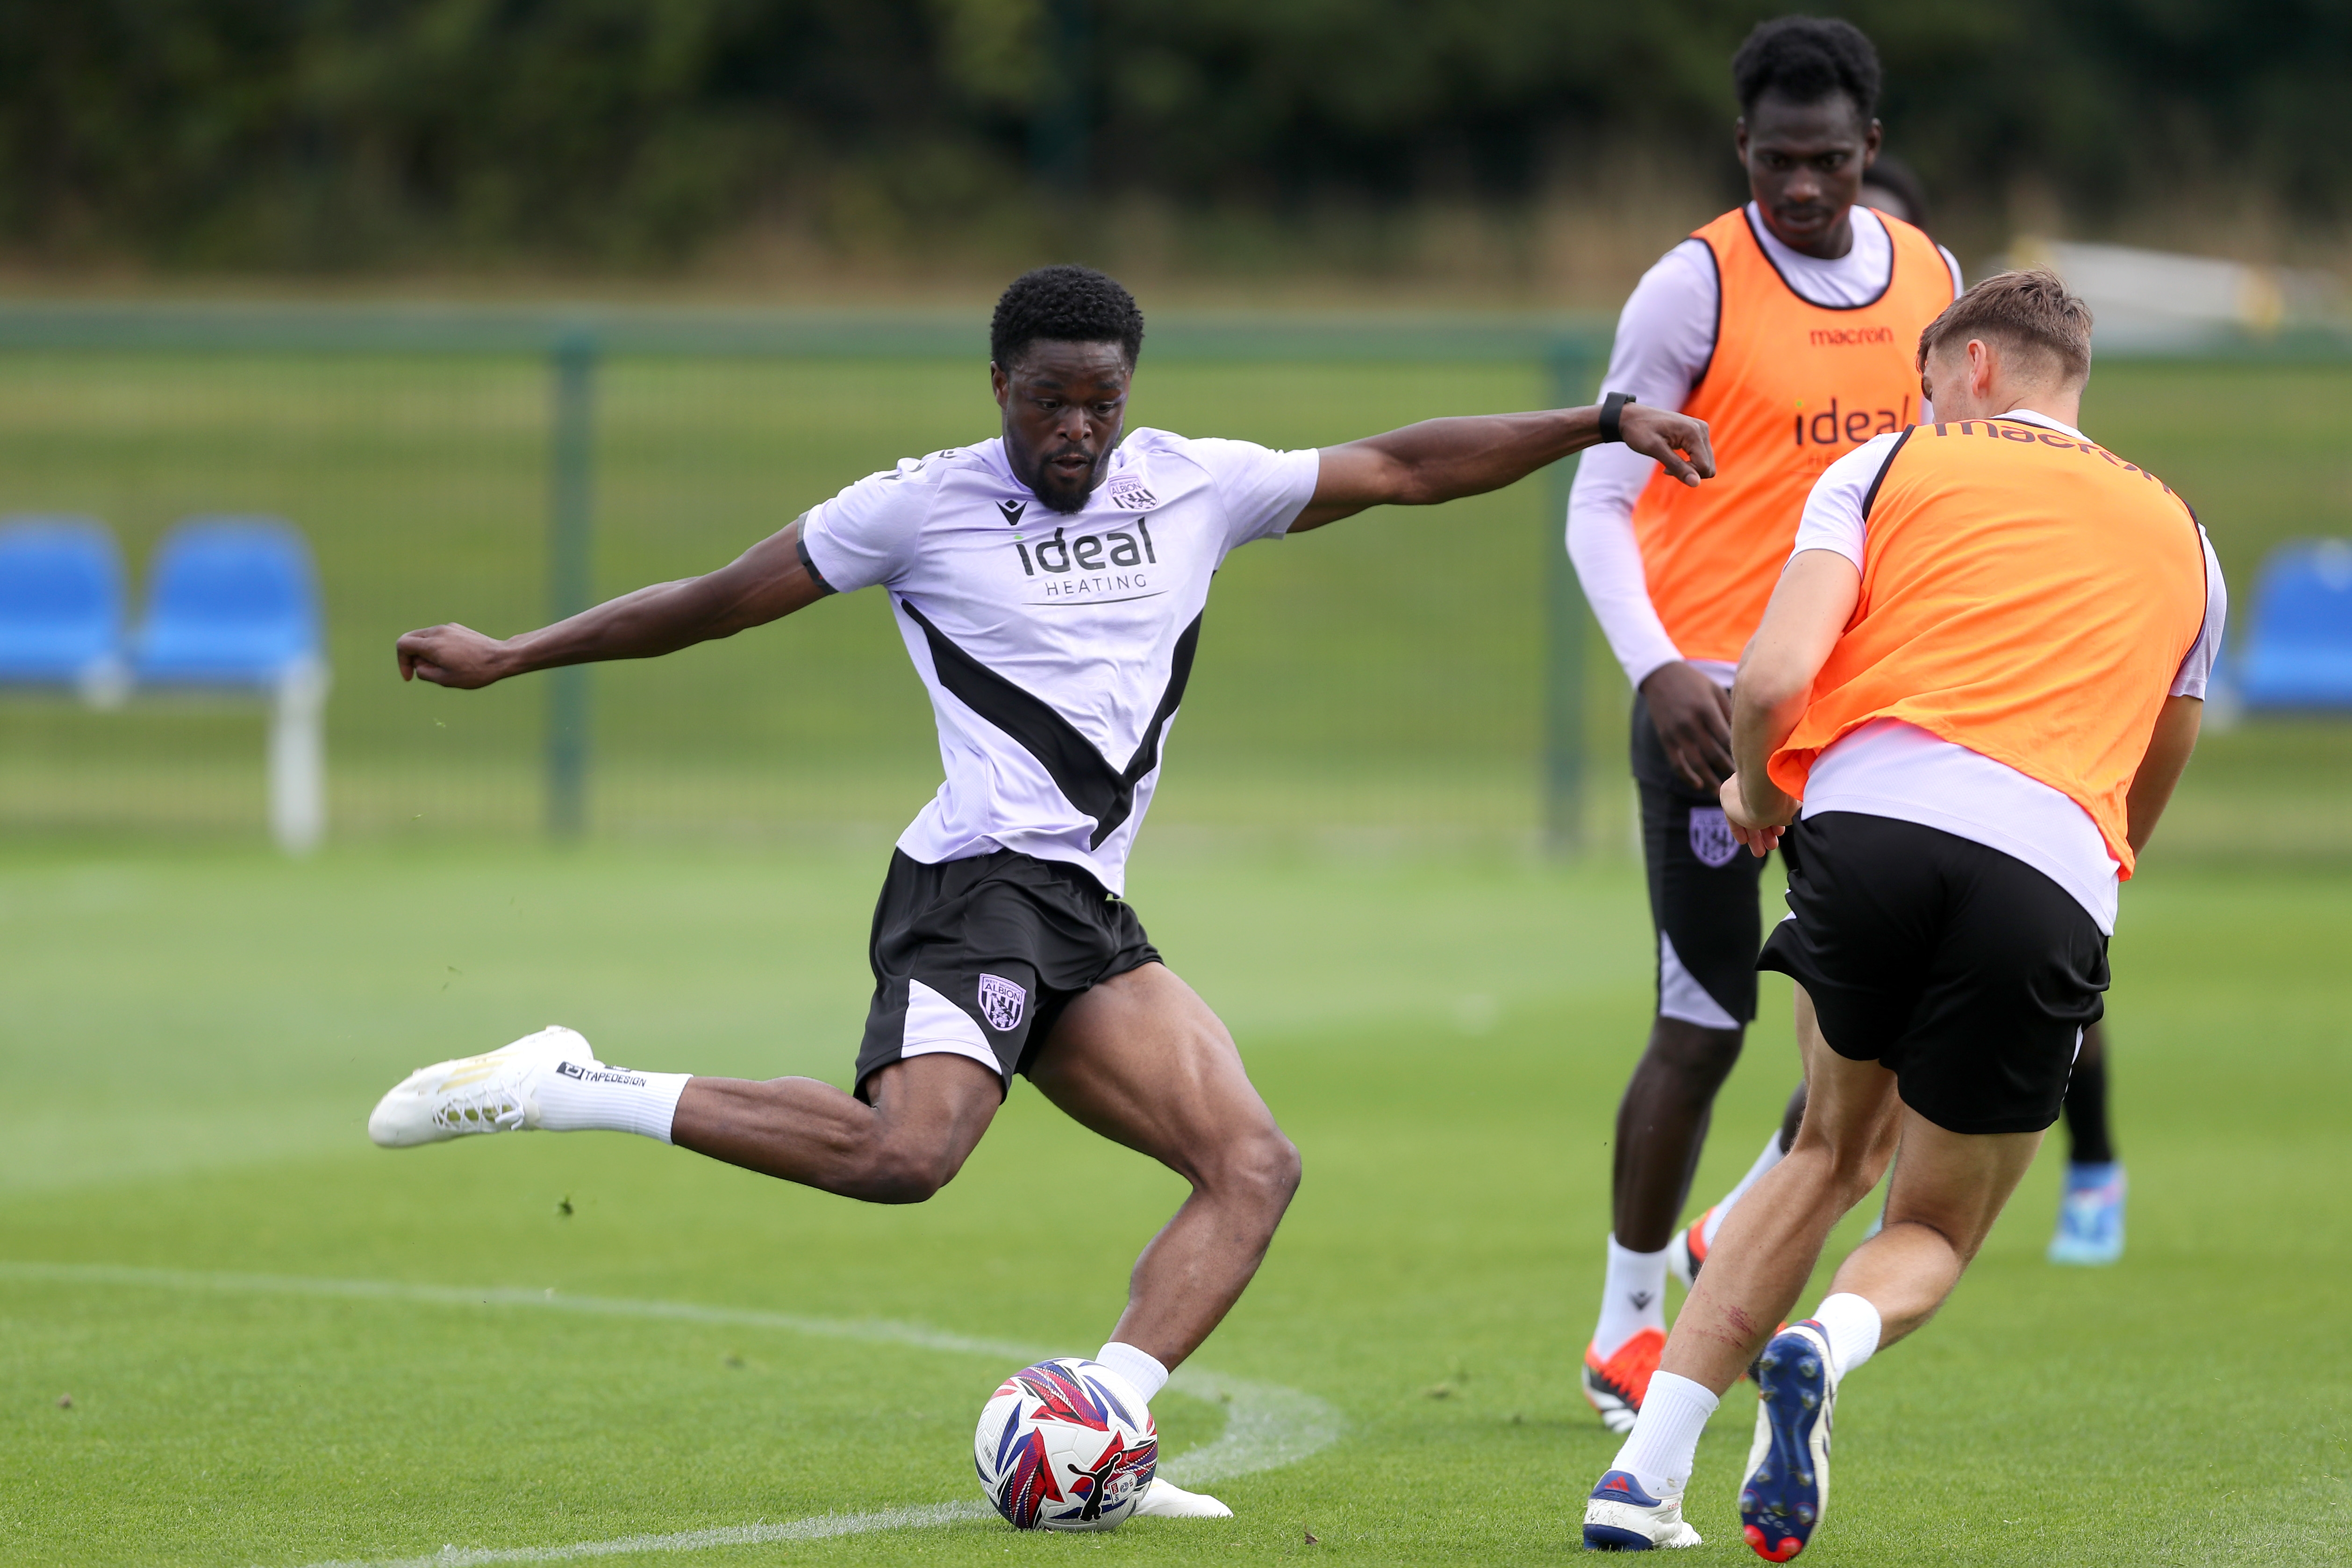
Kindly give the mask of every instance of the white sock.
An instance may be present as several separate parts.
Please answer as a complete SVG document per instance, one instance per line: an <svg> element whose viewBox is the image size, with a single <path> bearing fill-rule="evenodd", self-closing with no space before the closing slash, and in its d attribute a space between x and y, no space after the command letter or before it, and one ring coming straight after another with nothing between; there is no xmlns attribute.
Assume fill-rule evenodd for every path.
<svg viewBox="0 0 2352 1568"><path fill-rule="evenodd" d="M1732 1191L1717 1204L1706 1218L1702 1232L1703 1241L1711 1248L1725 1218L1733 1207L1759 1181L1786 1156L1780 1141L1780 1133L1776 1130L1769 1138L1764 1150Z"/></svg>
<svg viewBox="0 0 2352 1568"><path fill-rule="evenodd" d="M537 1127L550 1131L608 1130L633 1133L669 1143L677 1103L692 1074L646 1072L593 1062L577 1063L567 1061L538 1082L533 1096L538 1113Z"/></svg>
<svg viewBox="0 0 2352 1568"><path fill-rule="evenodd" d="M1720 1399L1691 1379L1661 1371L1654 1373L1634 1426L1611 1468L1629 1472L1648 1494L1662 1500L1680 1496L1687 1487L1700 1435Z"/></svg>
<svg viewBox="0 0 2352 1568"><path fill-rule="evenodd" d="M1824 1329L1840 1377L1845 1375L1867 1361L1875 1353L1882 1331L1882 1318L1876 1308L1866 1299L1855 1293L1843 1292L1826 1296L1811 1316Z"/></svg>
<svg viewBox="0 0 2352 1568"><path fill-rule="evenodd" d="M1171 1376L1170 1371L1155 1358L1135 1347L1119 1342L1110 1342L1104 1345L1094 1359L1119 1375L1133 1387L1139 1397L1147 1404L1165 1386Z"/></svg>
<svg viewBox="0 0 2352 1568"><path fill-rule="evenodd" d="M1664 1329L1663 1301L1667 1265L1666 1249L1640 1254L1622 1248L1612 1236L1609 1239L1607 1270L1602 1304L1592 1342L1605 1360L1634 1335L1644 1328Z"/></svg>

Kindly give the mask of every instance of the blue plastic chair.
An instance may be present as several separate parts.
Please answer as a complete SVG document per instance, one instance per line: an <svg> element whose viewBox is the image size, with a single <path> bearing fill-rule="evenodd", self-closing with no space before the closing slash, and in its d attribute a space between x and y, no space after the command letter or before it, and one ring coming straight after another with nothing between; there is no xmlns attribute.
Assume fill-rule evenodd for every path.
<svg viewBox="0 0 2352 1568"><path fill-rule="evenodd" d="M145 614L131 641L133 672L140 684L246 687L276 685L296 666L320 658L321 618L313 561L301 533L278 518L191 517L175 526L158 545L151 564Z"/></svg>
<svg viewBox="0 0 2352 1568"><path fill-rule="evenodd" d="M2249 710L2352 711L2352 539L2300 540L2281 547L2265 559L2258 582L2252 629L2231 664L2239 696Z"/></svg>
<svg viewBox="0 0 2352 1568"><path fill-rule="evenodd" d="M0 520L0 683L89 686L120 671L123 577L119 551L111 533L93 519L75 517L16 517Z"/></svg>

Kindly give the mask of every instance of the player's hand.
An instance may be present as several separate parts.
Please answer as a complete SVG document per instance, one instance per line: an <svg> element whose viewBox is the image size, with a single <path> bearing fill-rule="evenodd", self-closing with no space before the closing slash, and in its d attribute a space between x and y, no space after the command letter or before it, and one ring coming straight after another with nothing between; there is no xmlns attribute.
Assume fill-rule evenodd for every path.
<svg viewBox="0 0 2352 1568"><path fill-rule="evenodd" d="M396 650L402 679L422 678L431 684L459 689L475 689L488 685L507 674L499 658L505 644L460 624L451 623L409 632L397 640Z"/></svg>
<svg viewBox="0 0 2352 1568"><path fill-rule="evenodd" d="M1730 747L1731 695L1712 679L1689 663L1675 662L1664 664L1645 677L1640 688L1669 761L1677 775L1695 789L1712 792L1734 771Z"/></svg>
<svg viewBox="0 0 2352 1568"><path fill-rule="evenodd" d="M1722 783L1718 796L1727 821L1736 840L1759 859L1779 844L1793 815L1796 803L1769 781L1763 792L1774 798L1775 809L1766 810L1761 800L1752 807L1747 799L1739 776L1736 773Z"/></svg>
<svg viewBox="0 0 2352 1568"><path fill-rule="evenodd" d="M1623 445L1658 461L1668 475L1694 488L1704 479L1715 477L1716 470L1706 422L1675 412L1629 402L1619 413L1619 426Z"/></svg>

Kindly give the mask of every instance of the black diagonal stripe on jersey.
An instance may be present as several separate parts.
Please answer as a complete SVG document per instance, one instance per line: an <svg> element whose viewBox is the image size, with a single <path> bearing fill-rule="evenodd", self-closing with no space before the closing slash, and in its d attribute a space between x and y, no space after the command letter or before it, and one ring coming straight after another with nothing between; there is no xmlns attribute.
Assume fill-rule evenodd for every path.
<svg viewBox="0 0 2352 1568"><path fill-rule="evenodd" d="M1202 618L1198 614L1179 637L1173 651L1170 680L1135 753L1124 769L1117 769L1076 728L1047 704L980 662L950 639L906 599L898 602L924 632L941 685L1036 758L1066 799L1097 822L1088 845L1096 849L1132 814L1135 785L1158 764L1160 733L1181 702L1196 650Z"/></svg>

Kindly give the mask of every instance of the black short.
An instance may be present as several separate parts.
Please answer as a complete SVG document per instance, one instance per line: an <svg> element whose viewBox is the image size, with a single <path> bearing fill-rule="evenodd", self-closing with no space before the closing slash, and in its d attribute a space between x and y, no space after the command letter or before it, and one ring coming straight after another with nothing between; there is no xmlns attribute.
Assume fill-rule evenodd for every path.
<svg viewBox="0 0 2352 1568"><path fill-rule="evenodd" d="M1070 1000L1099 982L1160 959L1133 910L1079 868L1006 851L936 864L920 862L895 850L874 916L868 953L877 985L855 1073L859 1097L875 1071L906 1057L943 1051L963 1055L992 1068L1008 1088L1013 1073L1024 1070Z"/></svg>
<svg viewBox="0 0 2352 1568"><path fill-rule="evenodd" d="M1660 1014L1719 1028L1727 1017L1735 1027L1753 1020L1757 1009L1756 956L1761 934L1759 898L1764 862L1734 841L1716 794L1696 790L1674 772L1643 698L1636 695L1632 719L1632 765L1640 801L1643 844L1656 945Z"/></svg>
<svg viewBox="0 0 2352 1568"><path fill-rule="evenodd" d="M1957 1134L2041 1132L2058 1117L2082 1030L2100 1019L2108 981L2107 939L2080 904L2050 878L2022 861L1965 838L1910 821L1832 810L1801 820L1790 829L1790 917L1775 928L1758 965L1790 976L1811 997L1829 1047L1848 1060L1878 1061L1896 1073L1902 1100L1928 1121Z"/></svg>

